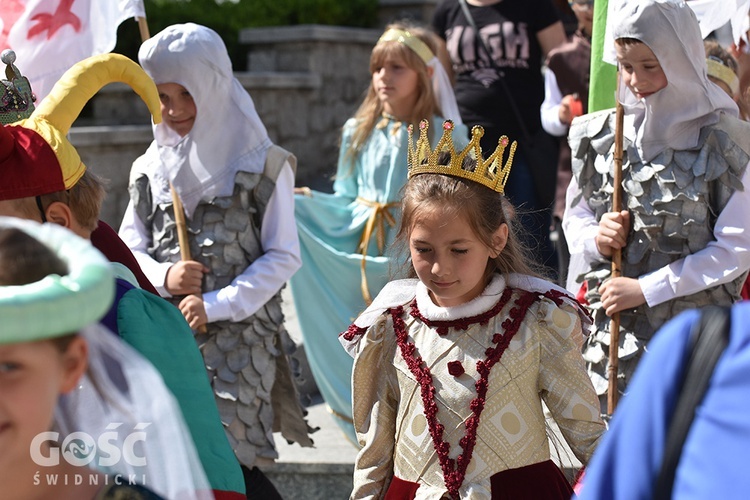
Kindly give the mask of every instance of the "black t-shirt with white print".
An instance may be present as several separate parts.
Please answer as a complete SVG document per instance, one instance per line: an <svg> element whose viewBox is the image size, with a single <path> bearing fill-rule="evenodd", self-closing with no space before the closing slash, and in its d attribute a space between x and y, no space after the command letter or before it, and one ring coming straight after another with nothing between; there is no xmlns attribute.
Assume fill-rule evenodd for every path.
<svg viewBox="0 0 750 500"><path fill-rule="evenodd" d="M491 52L494 61L504 74L504 78L530 134L541 128L540 107L544 97L544 83L541 71L542 53L536 34L558 21L559 15L551 0L502 0L496 4L480 7L469 5L470 11L480 32ZM474 32L465 17L458 0L443 0L435 9L432 25L434 30L445 40L451 58L456 79L455 91L462 118L467 125L481 125L486 129L485 138L495 143L501 134L508 135L512 140L521 138L521 132L502 86L497 81L500 77L489 61L488 56L476 39Z"/></svg>

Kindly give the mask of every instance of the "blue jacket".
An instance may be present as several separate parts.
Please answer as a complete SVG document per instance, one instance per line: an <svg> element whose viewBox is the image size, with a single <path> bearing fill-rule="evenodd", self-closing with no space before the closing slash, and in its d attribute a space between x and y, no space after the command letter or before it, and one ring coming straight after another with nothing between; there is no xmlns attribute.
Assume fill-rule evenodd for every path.
<svg viewBox="0 0 750 500"><path fill-rule="evenodd" d="M678 382L683 373L691 326L699 317L699 310L689 310L679 315L663 326L650 343L624 396L613 417L610 428L595 453L585 474L579 500L600 499L626 500L650 499L661 464L668 427L668 421L676 402ZM745 465L750 444L750 329L750 302L739 302L732 307L729 344L717 363L703 401L696 410L695 418L686 439L674 479L673 498L682 500L715 498L728 499L746 499L750 489L750 476Z"/></svg>

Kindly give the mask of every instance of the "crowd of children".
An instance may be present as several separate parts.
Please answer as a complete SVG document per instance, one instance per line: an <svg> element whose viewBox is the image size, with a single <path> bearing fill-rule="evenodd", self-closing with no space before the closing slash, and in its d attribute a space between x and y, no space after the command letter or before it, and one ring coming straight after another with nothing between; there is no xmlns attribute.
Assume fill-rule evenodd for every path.
<svg viewBox="0 0 750 500"><path fill-rule="evenodd" d="M570 0L579 28L566 44L560 44L558 16L546 13L535 26L535 49L512 60L546 58L545 97L526 124L564 138L559 157L557 210L560 261L555 274L537 252L526 221L517 179L531 178L522 125L478 120L469 93L504 93L486 73L510 53L469 54L467 47L493 46L488 25L520 23L528 13L496 0L443 0L436 10L436 32L409 22L389 24L370 53L371 84L358 110L344 125L332 194L295 187L296 157L273 143L247 92L236 78L224 43L214 30L192 23L171 25L141 45L138 64L116 53L90 58L71 68L42 103L33 103L11 56L2 55L14 78L4 83L14 107L3 108L0 147L0 301L4 324L0 341L0 436L9 436L0 471L0 482L14 498L112 498L126 493L138 498L282 498L261 470L276 459L273 432L304 446L313 446L289 356L295 348L285 328L281 291L290 282L308 358L318 387L344 433L358 447L351 498L570 498L574 490L550 454L550 417L581 464L595 457L592 475L583 481L582 499L648 482L652 476L627 484L615 482L604 468L623 438L608 438L602 409L609 382L612 317L619 329L617 388L623 394L657 330L682 311L739 301L750 267L750 236L743 216L750 200L750 130L738 64L731 51L701 37L697 17L684 0L624 0L614 5L611 32L618 63L617 109L585 113L594 1ZM105 191L65 136L87 99L113 80L125 81L139 93L153 114L153 142L131 168L128 205L118 233L98 219ZM75 432L103 436L114 422L147 425L143 463L108 462L101 448L85 463L60 451L61 461L41 464ZM495 16L476 33L470 16L483 12ZM49 482L50 476L86 478L74 484ZM612 259L622 255L621 273L612 276ZM622 191L622 207L613 208L613 191ZM459 74L458 105L450 74ZM443 37L454 67L445 67ZM508 70L520 83L526 73Z"/></svg>

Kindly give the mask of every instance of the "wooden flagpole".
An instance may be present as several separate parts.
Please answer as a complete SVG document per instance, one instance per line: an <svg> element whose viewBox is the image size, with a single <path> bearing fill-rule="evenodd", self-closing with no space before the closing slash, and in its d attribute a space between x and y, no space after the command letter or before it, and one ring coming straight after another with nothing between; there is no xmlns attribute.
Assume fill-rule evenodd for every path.
<svg viewBox="0 0 750 500"><path fill-rule="evenodd" d="M136 18L138 25L142 42L144 42L150 38L150 32L148 26L147 21L145 17L138 17Z"/></svg>
<svg viewBox="0 0 750 500"><path fill-rule="evenodd" d="M607 415L613 415L618 399L618 386L617 382L619 367L619 345L620 313L616 312L612 315L610 323L610 334L608 380ZM623 150L623 132L624 110L622 105L617 98L616 110L615 137L614 151L612 212L620 212L622 204L622 172ZM622 249L617 249L613 251L611 267L611 278L621 277ZM619 90L619 76L617 86Z"/></svg>
<svg viewBox="0 0 750 500"><path fill-rule="evenodd" d="M184 210L181 200L170 181L170 188L173 205L178 242L180 249L181 260L186 261L192 260L188 239L187 227ZM145 17L136 17L142 42L144 42L150 38L150 31ZM196 330L200 333L206 333L206 326L202 325ZM201 293L197 293L196 296L201 297Z"/></svg>

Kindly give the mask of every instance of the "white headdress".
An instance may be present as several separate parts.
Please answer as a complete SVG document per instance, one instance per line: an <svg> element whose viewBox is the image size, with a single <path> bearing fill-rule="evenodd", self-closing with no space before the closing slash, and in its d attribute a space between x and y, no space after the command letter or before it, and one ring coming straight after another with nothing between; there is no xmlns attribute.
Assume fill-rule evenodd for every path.
<svg viewBox="0 0 750 500"><path fill-rule="evenodd" d="M61 397L56 409L54 425L63 444L74 435L84 438L89 436L96 444L85 461L91 460L88 466L127 483L131 479L165 498L185 500L208 500L213 498L213 493L177 401L165 385L161 376L150 362L100 324L94 324L83 329L80 333L87 340L89 367L74 391ZM70 452L64 445L61 453Z"/></svg>
<svg viewBox="0 0 750 500"><path fill-rule="evenodd" d="M146 73L153 78L156 84L175 83L182 85L193 97L197 111L193 129L183 138L163 123L154 125L155 141L164 171L160 173L170 180L182 201L189 218L201 199L207 200L232 194L235 176L238 171L258 173L263 171L267 150L272 144L250 96L233 74L232 66L224 43L216 32L201 25L187 23L170 26L144 42L140 48L138 58ZM164 187L152 184L152 192L158 202L171 202L170 194Z"/></svg>
<svg viewBox="0 0 750 500"><path fill-rule="evenodd" d="M678 150L691 148L697 145L701 128L718 122L721 112L737 116L738 108L732 99L716 85L708 79L704 47L697 18L691 8L683 0L623 0L613 11L612 35L614 39L631 38L641 41L651 49L659 61L668 81L667 86L654 94L640 100L621 82L618 97L625 107L626 115L633 115L637 130L635 144L642 159L647 162L667 148Z"/></svg>

